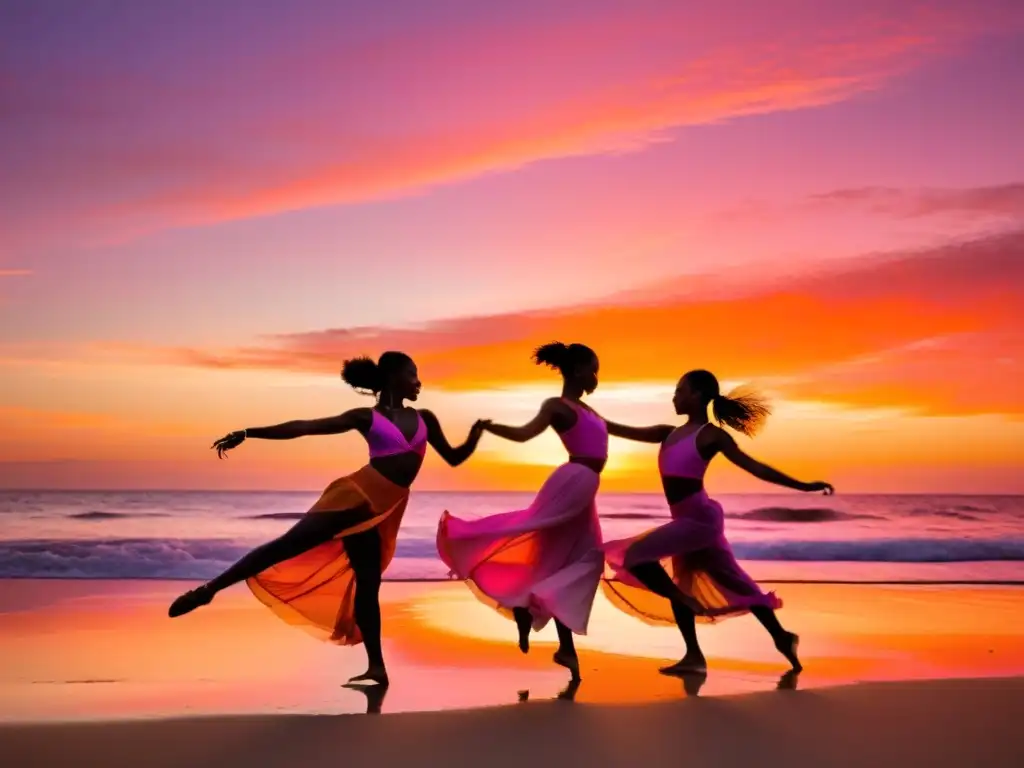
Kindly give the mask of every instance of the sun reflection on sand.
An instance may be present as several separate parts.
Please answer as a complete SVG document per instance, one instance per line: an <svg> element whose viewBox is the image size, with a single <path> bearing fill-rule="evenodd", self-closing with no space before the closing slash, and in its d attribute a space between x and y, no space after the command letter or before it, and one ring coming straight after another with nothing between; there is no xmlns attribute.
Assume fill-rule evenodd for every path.
<svg viewBox="0 0 1024 768"><path fill-rule="evenodd" d="M707 681L670 679L655 673L660 661L679 657L682 644L673 629L645 627L598 598L588 636L578 640L584 681L578 690L566 692L567 674L551 663L553 628L538 634L528 657L517 650L511 624L475 600L463 584L386 584L383 593L385 648L393 683L384 703L340 685L366 665L361 649L325 645L278 621L242 589L223 594L210 607L173 622L166 618L167 603L182 587L176 583L0 581L0 657L9 661L0 667L0 720L156 717L186 714L305 712L389 712L467 708L562 697L584 703L643 702L693 695L709 696L769 690L796 683L803 688L871 680L1010 675L1024 673L1024 591L1007 588L906 588L785 585L783 619L804 636L801 648L807 671L796 680L781 678L785 670L757 623L748 617L699 628L711 666Z"/></svg>

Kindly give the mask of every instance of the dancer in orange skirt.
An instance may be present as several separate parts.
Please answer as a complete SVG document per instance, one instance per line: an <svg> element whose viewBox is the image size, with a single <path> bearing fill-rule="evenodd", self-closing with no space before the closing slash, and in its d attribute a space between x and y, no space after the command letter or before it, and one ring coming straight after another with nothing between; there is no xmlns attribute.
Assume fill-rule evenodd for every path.
<svg viewBox="0 0 1024 768"><path fill-rule="evenodd" d="M794 671L802 669L797 654L798 636L782 627L774 611L783 605L774 593L764 593L737 562L724 533L723 507L707 495L702 482L709 463L718 453L760 480L801 491L832 494L832 486L824 482L800 482L754 459L740 449L733 438L721 428L708 422L709 405L717 421L747 435L753 435L770 411L755 394L722 396L716 376L705 370L693 370L681 377L672 400L677 414L689 417L687 423L679 427L668 425L638 428L607 422L609 435L642 442L660 443L659 470L673 520L638 536L605 544L605 559L613 578L603 580L602 587L607 597L621 609L653 624L676 623L688 648L682 661L661 670L665 674L706 673L706 661L696 638L695 619L711 621L715 618L751 612L769 632L778 651L789 661Z"/></svg>
<svg viewBox="0 0 1024 768"><path fill-rule="evenodd" d="M381 648L381 620L378 594L382 575L394 555L397 535L412 484L421 467L428 442L449 465L458 466L474 452L486 422L475 422L464 444L453 449L432 412L404 406L404 400L416 401L421 387L416 366L410 357L400 352L385 352L376 363L367 357L345 361L341 378L359 391L376 395L377 403L373 408L357 408L333 417L234 431L213 443L219 457L248 439L285 440L311 435L330 435L356 430L364 436L369 446L370 462L360 470L332 482L303 518L282 536L253 550L217 577L175 599L168 615L178 617L209 603L219 591L244 580L257 598L285 621L301 627L326 640L343 645L365 644L369 670L349 680L389 683Z"/></svg>

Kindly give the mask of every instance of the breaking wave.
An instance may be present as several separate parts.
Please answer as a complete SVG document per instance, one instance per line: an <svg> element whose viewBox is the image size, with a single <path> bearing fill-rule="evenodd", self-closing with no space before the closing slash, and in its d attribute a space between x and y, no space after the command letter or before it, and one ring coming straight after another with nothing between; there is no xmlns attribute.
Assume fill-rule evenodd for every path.
<svg viewBox="0 0 1024 768"><path fill-rule="evenodd" d="M161 539L123 538L86 540L43 539L0 541L0 578L54 578L209 579L250 550L252 543L221 539ZM1024 538L980 539L881 539L862 541L805 541L787 540L734 543L733 547L738 559L752 561L923 563L1024 561ZM400 539L394 568L388 570L390 576L433 578L438 573L438 561L433 539Z"/></svg>

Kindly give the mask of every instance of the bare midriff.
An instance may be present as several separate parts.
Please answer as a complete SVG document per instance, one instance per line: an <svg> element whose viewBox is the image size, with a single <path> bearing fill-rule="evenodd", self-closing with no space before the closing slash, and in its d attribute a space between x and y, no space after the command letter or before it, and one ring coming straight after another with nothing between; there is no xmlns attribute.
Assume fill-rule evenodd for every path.
<svg viewBox="0 0 1024 768"><path fill-rule="evenodd" d="M372 458L369 463L373 468L389 481L403 488L407 488L411 486L418 474L423 462L423 456L414 450L402 453Z"/></svg>
<svg viewBox="0 0 1024 768"><path fill-rule="evenodd" d="M687 498L704 490L704 484L702 479L698 478L667 476L661 476L664 494L669 505L673 505Z"/></svg>
<svg viewBox="0 0 1024 768"><path fill-rule="evenodd" d="M571 463L583 465L591 469L596 473L600 474L602 471L606 463L606 459L596 458L597 457L570 456L569 461Z"/></svg>

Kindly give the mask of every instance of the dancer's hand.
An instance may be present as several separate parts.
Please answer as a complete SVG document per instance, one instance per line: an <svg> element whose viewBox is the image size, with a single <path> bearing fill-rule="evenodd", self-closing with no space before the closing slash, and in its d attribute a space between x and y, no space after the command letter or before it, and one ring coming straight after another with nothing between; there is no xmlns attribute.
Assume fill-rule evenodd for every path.
<svg viewBox="0 0 1024 768"><path fill-rule="evenodd" d="M816 493L820 492L824 495L829 496L834 494L834 489L832 485L826 482L820 481L814 481L816 482L806 483L803 489L806 492Z"/></svg>
<svg viewBox="0 0 1024 768"><path fill-rule="evenodd" d="M211 447L217 451L218 458L223 459L226 452L241 444L246 438L245 431L235 431L215 441Z"/></svg>
<svg viewBox="0 0 1024 768"><path fill-rule="evenodd" d="M490 419L478 419L471 428L471 436L477 439L486 431L492 422Z"/></svg>

